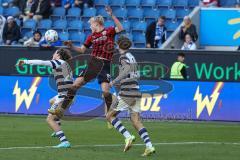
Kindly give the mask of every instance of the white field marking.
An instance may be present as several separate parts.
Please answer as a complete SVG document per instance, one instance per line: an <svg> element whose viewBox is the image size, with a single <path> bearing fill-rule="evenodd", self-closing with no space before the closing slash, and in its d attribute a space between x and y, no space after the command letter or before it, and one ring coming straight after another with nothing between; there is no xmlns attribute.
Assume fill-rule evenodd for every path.
<svg viewBox="0 0 240 160"><path fill-rule="evenodd" d="M162 142L160 143L153 143L153 145L185 145L204 144L215 145L239 145L240 147L240 142ZM7 150L24 149L43 149L48 148L48 149L52 148L53 149L57 149L52 147L55 147L53 146L25 146L23 147L12 147L0 148L0 150ZM88 147L115 147L124 146L124 144L98 144L94 145L95 144L91 145L75 145L71 146L71 148ZM135 146L143 146L146 144L132 144Z"/></svg>

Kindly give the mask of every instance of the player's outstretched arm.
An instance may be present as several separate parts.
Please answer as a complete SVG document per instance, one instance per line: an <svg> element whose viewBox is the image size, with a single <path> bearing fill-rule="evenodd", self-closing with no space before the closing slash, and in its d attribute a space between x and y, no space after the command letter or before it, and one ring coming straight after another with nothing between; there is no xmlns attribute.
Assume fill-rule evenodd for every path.
<svg viewBox="0 0 240 160"><path fill-rule="evenodd" d="M112 18L116 26L115 31L116 29L116 33L122 32L124 29L121 23L116 16L113 15L112 9L108 6L107 5L105 9L106 11Z"/></svg>
<svg viewBox="0 0 240 160"><path fill-rule="evenodd" d="M61 60L49 60L51 61L47 60L48 61L40 60L21 60L15 65L20 66L21 66L25 64L34 65L38 65L47 66L52 68L55 69L62 65L62 63L65 63Z"/></svg>
<svg viewBox="0 0 240 160"><path fill-rule="evenodd" d="M80 53L84 53L86 50L86 48L83 44L81 47L77 47L73 45L72 41L65 41L64 44L66 46L72 50L77 52Z"/></svg>

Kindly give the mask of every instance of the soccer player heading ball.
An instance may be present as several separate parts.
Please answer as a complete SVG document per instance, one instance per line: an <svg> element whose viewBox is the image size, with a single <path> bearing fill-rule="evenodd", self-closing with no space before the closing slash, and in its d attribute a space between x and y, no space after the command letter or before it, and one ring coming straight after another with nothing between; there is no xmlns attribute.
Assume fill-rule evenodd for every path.
<svg viewBox="0 0 240 160"><path fill-rule="evenodd" d="M135 139L135 137L129 133L129 132L123 125L120 120L116 117L121 111L126 110L130 111L131 120L133 127L138 131L139 135L142 139L146 145L145 151L141 156L146 156L150 155L155 152L155 148L153 147L146 129L143 125L141 121L140 114L141 109L140 108L140 103L141 93L139 90L138 80L140 76L137 68L137 63L134 56L127 50L131 47L131 41L127 37L121 36L118 40L119 51L121 55L119 59L119 74L110 84L110 86L116 86L119 91L118 96L114 98L113 102L109 111L106 116L108 121L125 137L125 145L124 152L128 151L132 145L132 144Z"/></svg>
<svg viewBox="0 0 240 160"><path fill-rule="evenodd" d="M39 60L20 60L17 65L21 66L25 64L34 65L39 65L48 66L52 68L53 70L54 79L55 79L58 91L58 94L50 100L51 107L50 107L49 111L54 110L57 106L62 104L63 100L63 98L67 96L67 90L72 86L73 82L73 76L72 71L69 65L66 61L72 58L71 53L69 50L65 49L58 49L53 55L53 56L52 60L47 61ZM61 126L60 118L55 115L49 114L47 118L47 122L54 132L51 137L58 137L61 143L58 145L54 147L56 148L69 148L70 144L66 138L63 131L61 129L60 124ZM70 102L69 105L71 104Z"/></svg>
<svg viewBox="0 0 240 160"><path fill-rule="evenodd" d="M109 91L110 87L109 85L110 79L110 66L114 50L114 40L115 34L124 30L119 20L114 16L110 7L106 7L106 11L112 18L116 26L117 27L112 27L104 28L104 17L100 16L91 17L89 21L91 30L92 30L92 34L88 36L85 42L81 47L77 47L73 46L71 41L66 41L65 43L70 49L74 50L79 53L85 53L86 49L92 47L91 57L88 63L88 67L86 68L84 72L80 73L79 77L75 81L71 89L68 94L68 97L64 101L63 106L57 108L52 114L60 115L64 112L67 107L69 102L71 102L71 97L75 97L77 90L90 81L96 78L98 79L98 82L101 86L103 92L103 96L105 100L106 106L107 107L106 112L110 108L112 101L112 96Z"/></svg>

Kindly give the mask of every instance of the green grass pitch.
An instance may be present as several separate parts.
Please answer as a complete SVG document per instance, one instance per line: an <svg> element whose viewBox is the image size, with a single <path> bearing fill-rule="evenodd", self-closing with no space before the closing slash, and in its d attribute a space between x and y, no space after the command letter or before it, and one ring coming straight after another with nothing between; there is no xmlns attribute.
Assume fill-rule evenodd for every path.
<svg viewBox="0 0 240 160"><path fill-rule="evenodd" d="M138 160L145 159L140 156L144 150L145 146L143 145L136 145L126 153L122 153L124 140L120 134L114 130L108 130L105 121L101 120L77 121L64 121L62 126L68 139L69 139L73 147L69 149L55 149L43 146L52 146L58 144L58 139L50 137L51 131L45 122L45 117L39 116L6 116L0 115L0 160ZM145 125L148 130L153 143L157 143L155 146L156 150L156 154L148 158L147 159L160 160L240 160L240 127L239 123L201 122L161 122L145 122ZM126 126L137 138L136 144L143 144L137 134L128 121L123 121ZM187 142L205 142L203 143L185 143ZM13 147L26 147L24 148L11 148Z"/></svg>

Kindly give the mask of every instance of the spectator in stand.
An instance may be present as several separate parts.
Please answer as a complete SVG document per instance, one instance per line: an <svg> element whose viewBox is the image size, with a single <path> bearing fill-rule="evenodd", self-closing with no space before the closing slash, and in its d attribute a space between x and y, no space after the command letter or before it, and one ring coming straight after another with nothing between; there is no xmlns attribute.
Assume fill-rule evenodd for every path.
<svg viewBox="0 0 240 160"><path fill-rule="evenodd" d="M200 7L209 7L207 8L214 7L218 7L218 0L200 0L199 3Z"/></svg>
<svg viewBox="0 0 240 160"><path fill-rule="evenodd" d="M3 32L3 36L2 34L3 41L5 45L12 45L17 44L17 43L20 38L21 33L20 32L20 27L19 27L14 19L14 17L10 16L7 18L7 22L4 27Z"/></svg>
<svg viewBox="0 0 240 160"><path fill-rule="evenodd" d="M240 8L240 0L236 0L235 6L236 8Z"/></svg>
<svg viewBox="0 0 240 160"><path fill-rule="evenodd" d="M51 0L51 7L61 7L62 5L62 1L60 0Z"/></svg>
<svg viewBox="0 0 240 160"><path fill-rule="evenodd" d="M41 32L37 31L36 30L33 34L33 37L32 37L28 40L24 42L24 46L31 47L38 47L40 42L41 40L42 42L42 36Z"/></svg>
<svg viewBox="0 0 240 160"><path fill-rule="evenodd" d="M59 38L57 41L53 42L47 42L49 41L45 40L45 37L43 40L39 42L39 47L44 48L52 48L58 46L62 46L62 42Z"/></svg>
<svg viewBox="0 0 240 160"><path fill-rule="evenodd" d="M180 32L179 37L180 40L184 41L185 39L186 34L187 34L191 35L193 42L196 42L198 38L198 35L196 30L196 26L193 24L192 23L192 22L189 16L185 16L184 19L184 24L181 28Z"/></svg>
<svg viewBox="0 0 240 160"><path fill-rule="evenodd" d="M26 0L28 1L24 0L14 0L13 3L13 5L19 7L19 8L21 12L20 17L21 20L22 18L25 22L26 19L28 19L28 15L30 12L32 6L34 2L33 0Z"/></svg>
<svg viewBox="0 0 240 160"><path fill-rule="evenodd" d="M186 34L185 39L185 41L181 49L182 50L196 50L197 49L196 45L192 40L192 36L191 38L190 34Z"/></svg>
<svg viewBox="0 0 240 160"><path fill-rule="evenodd" d="M51 7L50 0L35 0L32 6L29 15L28 13L29 18L32 18L32 16L34 20L38 21L42 19L45 19L49 18L49 17L51 13Z"/></svg>
<svg viewBox="0 0 240 160"><path fill-rule="evenodd" d="M158 20L157 22L153 22L147 27L146 34L146 40L147 48L161 48L162 44L166 41L167 37L167 28L165 26L165 20L166 20L165 16L161 16Z"/></svg>
<svg viewBox="0 0 240 160"><path fill-rule="evenodd" d="M68 9L72 7L74 3L74 0L62 0L62 6L66 9Z"/></svg>
<svg viewBox="0 0 240 160"><path fill-rule="evenodd" d="M77 7L81 8L81 10L83 10L85 6L86 7L93 7L93 0L75 0L74 2L74 6Z"/></svg>
<svg viewBox="0 0 240 160"><path fill-rule="evenodd" d="M0 15L0 46L3 42L3 32L6 20L6 18L4 16Z"/></svg>

